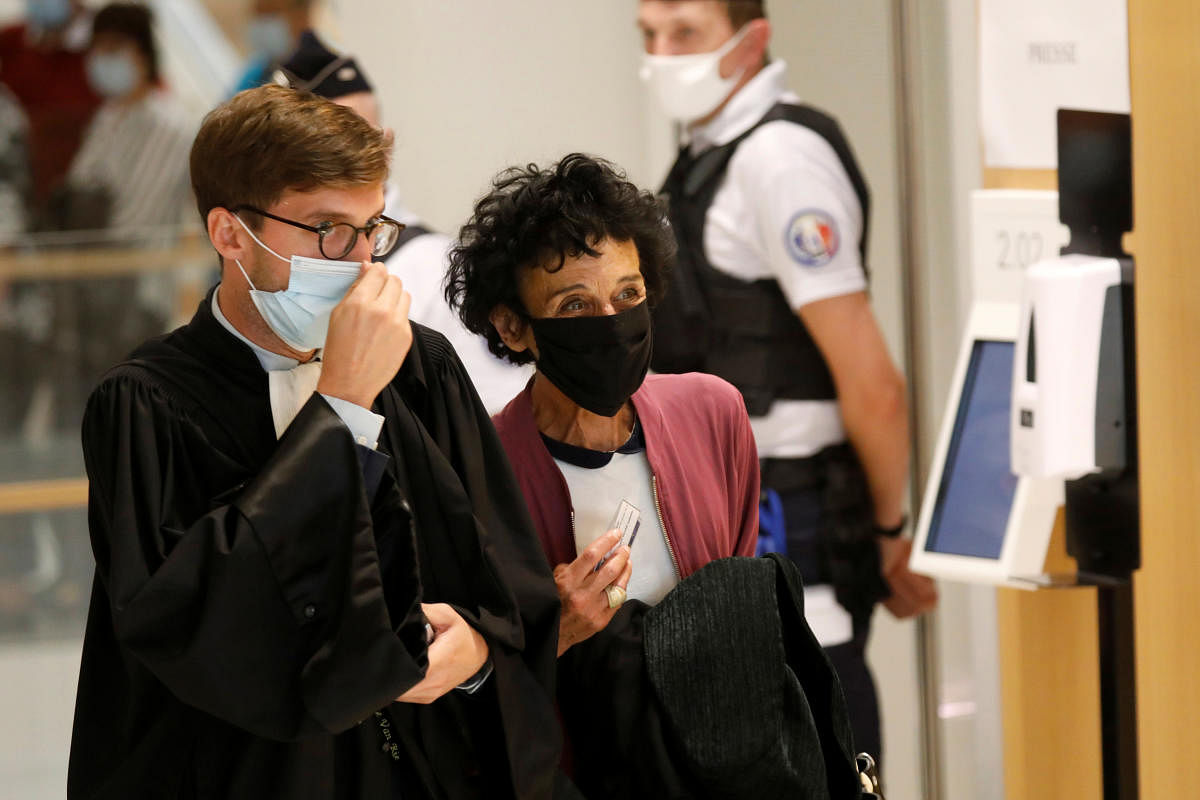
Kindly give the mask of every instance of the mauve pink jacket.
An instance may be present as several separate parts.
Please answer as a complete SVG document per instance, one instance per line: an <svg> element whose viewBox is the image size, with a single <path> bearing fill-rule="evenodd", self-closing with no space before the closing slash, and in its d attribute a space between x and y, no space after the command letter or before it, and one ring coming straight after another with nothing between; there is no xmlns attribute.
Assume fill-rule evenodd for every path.
<svg viewBox="0 0 1200 800"><path fill-rule="evenodd" d="M682 579L716 558L754 555L758 535L759 467L751 426L740 394L731 384L709 374L649 375L632 398L645 437L647 459L655 480L662 521ZM531 398L531 384L492 419L513 467L550 565L573 561L576 553L572 524L573 511L566 481L542 441L534 419Z"/></svg>

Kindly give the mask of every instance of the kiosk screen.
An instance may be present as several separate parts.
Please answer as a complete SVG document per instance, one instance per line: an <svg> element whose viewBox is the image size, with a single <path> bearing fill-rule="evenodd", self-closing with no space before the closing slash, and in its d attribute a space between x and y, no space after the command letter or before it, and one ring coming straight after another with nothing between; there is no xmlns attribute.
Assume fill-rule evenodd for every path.
<svg viewBox="0 0 1200 800"><path fill-rule="evenodd" d="M1017 481L1010 468L1010 411L1014 345L1003 341L975 340L957 409L953 431L930 523L925 549L930 552L993 559L1000 559Z"/></svg>

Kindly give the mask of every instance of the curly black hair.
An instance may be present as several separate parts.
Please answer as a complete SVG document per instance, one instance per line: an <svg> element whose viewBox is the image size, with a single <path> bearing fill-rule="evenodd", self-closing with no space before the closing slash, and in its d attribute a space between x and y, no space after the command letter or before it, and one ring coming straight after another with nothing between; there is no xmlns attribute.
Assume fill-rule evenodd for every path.
<svg viewBox="0 0 1200 800"><path fill-rule="evenodd" d="M468 330L486 337L491 353L518 365L534 360L530 352L515 352L506 347L488 317L501 304L526 318L530 317L518 295L518 270L540 267L552 272L561 269L567 258L600 255L593 247L606 239L634 242L651 308L665 292L667 273L674 261L676 246L663 203L651 193L641 190L609 161L575 152L545 170L534 164L506 169L494 179L492 190L475 204L473 215L460 231L457 244L451 249L444 294Z"/></svg>

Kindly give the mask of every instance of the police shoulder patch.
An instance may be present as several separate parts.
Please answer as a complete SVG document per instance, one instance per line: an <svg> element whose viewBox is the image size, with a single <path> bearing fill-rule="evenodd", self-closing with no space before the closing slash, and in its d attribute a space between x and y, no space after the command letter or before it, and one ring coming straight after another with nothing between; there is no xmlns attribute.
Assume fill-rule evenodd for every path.
<svg viewBox="0 0 1200 800"><path fill-rule="evenodd" d="M790 256L801 265L808 267L818 267L829 263L837 254L840 244L840 235L833 217L825 211L818 209L808 209L796 213L791 219L784 232L785 246Z"/></svg>

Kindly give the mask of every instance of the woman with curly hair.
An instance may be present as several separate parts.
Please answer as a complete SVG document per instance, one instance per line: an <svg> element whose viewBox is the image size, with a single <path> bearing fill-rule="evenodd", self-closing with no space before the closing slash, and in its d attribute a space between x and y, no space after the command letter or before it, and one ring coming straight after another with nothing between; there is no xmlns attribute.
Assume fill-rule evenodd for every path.
<svg viewBox="0 0 1200 800"><path fill-rule="evenodd" d="M563 605L558 648L560 655L608 625L627 597L654 605L682 579L715 558L753 554L757 539L758 463L748 418L738 391L720 379L700 374L647 376L652 344L650 309L662 295L675 244L656 197L637 188L606 161L574 153L546 170L533 165L504 171L477 205L452 254L447 293L468 329L486 337L493 353L517 364L533 362L537 371L528 386L493 419L515 470L554 573ZM637 510L635 523L626 508L621 531L608 529L623 502Z"/></svg>
<svg viewBox="0 0 1200 800"><path fill-rule="evenodd" d="M755 554L758 528L759 469L751 427L740 392L719 378L698 374L647 375L653 339L650 310L662 297L676 244L659 202L603 160L573 153L545 170L533 165L503 171L476 207L451 254L446 293L468 329L486 337L492 352L515 363L534 363L536 371L526 388L493 418L553 571L562 607L559 629L557 700L567 739L567 765L579 788L589 797L858 797L849 732L836 677L803 619L803 593L794 566L785 560L728 558Z"/></svg>

